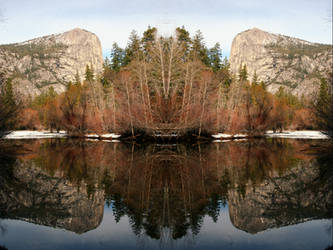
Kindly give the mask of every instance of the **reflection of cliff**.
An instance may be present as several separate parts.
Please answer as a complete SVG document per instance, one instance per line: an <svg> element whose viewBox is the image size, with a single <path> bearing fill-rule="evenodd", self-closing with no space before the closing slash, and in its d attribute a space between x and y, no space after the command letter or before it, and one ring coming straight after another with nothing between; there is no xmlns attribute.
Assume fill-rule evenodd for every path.
<svg viewBox="0 0 333 250"><path fill-rule="evenodd" d="M250 233L256 233L266 229L300 223L312 219L329 218L332 216L333 200L333 189L332 191L333 176L321 176L319 169L318 161L314 160L311 162L299 162L297 166L287 171L281 175L276 174L268 177L260 184L256 186L248 185L245 187L245 191L242 196L236 189L229 190L228 195L229 212L231 220L235 227Z"/></svg>
<svg viewBox="0 0 333 250"><path fill-rule="evenodd" d="M128 216L133 232L138 235L145 234L152 238L163 239L166 233L174 239L182 237L190 233L195 234L199 232L205 216L210 216L214 221L218 220L220 209L228 200L231 220L236 227L248 232L255 233L269 228L298 223L309 219L329 217L329 208L333 206L331 185L333 174L331 170L332 157L330 152L327 158L317 159L313 152L309 155L309 145L303 141L271 140L257 140L245 142L232 142L220 144L194 145L133 145L113 143L95 143L80 141L45 140L22 145L25 151L16 157L2 161L0 144L0 217L27 220L35 223L64 228L80 233L90 230L98 226L103 216L103 203L111 204L116 222L123 216Z"/></svg>
<svg viewBox="0 0 333 250"><path fill-rule="evenodd" d="M190 232L194 234L199 233L204 216L208 215L217 220L223 200L228 199L231 219L235 226L245 231L253 233L273 227L278 227L302 222L307 219L328 218L329 214L330 199L332 194L329 187L332 182L332 173L323 177L320 165L313 154L309 154L309 145L303 142L294 142L290 144L283 140L273 142L259 141L244 143L213 144L205 146L191 145L190 149L179 145L176 147L147 149L143 152L137 151L128 151L125 165L117 167L110 191L110 196L116 219L126 214L130 219L134 232L138 234L144 232L152 237L160 238L164 228L168 228L173 238L179 238Z"/></svg>
<svg viewBox="0 0 333 250"><path fill-rule="evenodd" d="M100 224L103 216L104 202L104 191L97 191L91 196L88 195L84 186L79 187L70 183L69 181L56 174L52 176L40 168L35 166L32 162L24 163L17 161L14 165L8 166L6 175L1 174L0 181L0 217L5 218L24 220L30 222L38 224L66 229L80 234L95 228Z"/></svg>

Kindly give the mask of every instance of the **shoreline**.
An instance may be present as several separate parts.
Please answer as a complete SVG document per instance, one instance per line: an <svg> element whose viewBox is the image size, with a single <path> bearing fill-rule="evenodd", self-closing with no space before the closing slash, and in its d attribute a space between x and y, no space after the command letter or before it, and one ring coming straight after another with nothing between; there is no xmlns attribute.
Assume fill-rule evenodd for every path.
<svg viewBox="0 0 333 250"><path fill-rule="evenodd" d="M11 131L4 135L1 139L35 139L58 138L67 138L69 137L66 131L53 132L46 130L39 131L27 130L18 130L16 131ZM269 138L276 138L299 139L330 139L330 137L324 133L320 131L310 130L300 130L296 131L287 130L280 132L267 131L262 137ZM215 141L219 141L247 139L252 138L246 134L230 134L219 133L211 136ZM103 140L112 140L119 139L121 135L113 133L106 134L87 134L83 136L78 138L90 139Z"/></svg>

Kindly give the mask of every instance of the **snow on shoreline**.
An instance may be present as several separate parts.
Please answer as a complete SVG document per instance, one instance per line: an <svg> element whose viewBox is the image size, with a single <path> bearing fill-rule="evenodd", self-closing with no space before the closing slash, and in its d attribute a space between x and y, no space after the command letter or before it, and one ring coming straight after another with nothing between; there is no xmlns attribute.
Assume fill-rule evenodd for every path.
<svg viewBox="0 0 333 250"><path fill-rule="evenodd" d="M211 136L216 139L234 139L245 138L249 136L246 134L229 134L219 133Z"/></svg>
<svg viewBox="0 0 333 250"><path fill-rule="evenodd" d="M45 131L38 131L22 130L20 131L12 131L4 136L2 139L32 139L55 138L61 138L68 137L68 134L64 131L55 132ZM319 131L301 130L303 131L284 131L280 133L275 133L272 131L267 131L265 134L266 137L273 138L279 138L302 139L329 139L329 136ZM235 135L229 134L220 133L211 136L217 140L225 140L246 139L248 136L245 134L233 134ZM104 134L100 135L96 134L87 134L85 137L89 139L96 139L109 140L116 139L120 137L120 135L112 133Z"/></svg>
<svg viewBox="0 0 333 250"><path fill-rule="evenodd" d="M274 133L273 131L267 131L264 136L266 137L273 138L279 138L300 139L329 139L329 136L320 131L305 130L295 131L287 131L287 130L280 133L278 132ZM245 134L234 134L236 135L219 133L220 134L213 135L211 136L218 140L241 139L247 138L249 136Z"/></svg>
<svg viewBox="0 0 333 250"><path fill-rule="evenodd" d="M267 137L275 138L279 138L304 139L329 139L329 136L320 131L300 130L302 131L284 131L280 133L275 133L272 131L267 131L265 135Z"/></svg>
<svg viewBox="0 0 333 250"><path fill-rule="evenodd" d="M122 135L111 133L107 134L100 134L102 135L94 134L86 134L85 137L89 138L93 138L108 139L118 138Z"/></svg>
<svg viewBox="0 0 333 250"><path fill-rule="evenodd" d="M54 138L61 138L68 137L68 135L66 131L53 132L47 131L36 131L26 130L23 130L19 131L12 131L5 135L2 139L33 139ZM108 134L104 134L100 135L96 134L87 134L86 137L87 138L108 139L118 138L121 136L119 135L111 133L110 133Z"/></svg>
<svg viewBox="0 0 333 250"><path fill-rule="evenodd" d="M12 131L4 136L2 139L34 139L53 138L62 138L67 136L67 133L64 131L55 132L45 131L36 131L26 130L23 130L19 131Z"/></svg>

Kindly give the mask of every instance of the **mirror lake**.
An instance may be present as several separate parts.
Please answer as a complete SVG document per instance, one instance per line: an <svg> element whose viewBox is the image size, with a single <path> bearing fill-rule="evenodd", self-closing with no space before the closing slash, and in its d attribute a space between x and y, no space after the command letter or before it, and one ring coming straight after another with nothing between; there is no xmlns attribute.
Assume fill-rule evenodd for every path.
<svg viewBox="0 0 333 250"><path fill-rule="evenodd" d="M260 139L191 144L143 144L71 139L40 139L36 140L0 140L0 249L99 249L324 249L332 246L333 172L333 155L328 140Z"/></svg>

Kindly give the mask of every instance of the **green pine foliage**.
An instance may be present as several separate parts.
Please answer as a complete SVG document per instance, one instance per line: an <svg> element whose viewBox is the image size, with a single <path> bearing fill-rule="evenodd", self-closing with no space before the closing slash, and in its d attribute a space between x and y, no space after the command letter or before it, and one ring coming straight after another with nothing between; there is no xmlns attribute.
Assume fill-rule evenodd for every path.
<svg viewBox="0 0 333 250"><path fill-rule="evenodd" d="M122 66L127 66L134 58L136 53L140 51L141 47L141 43L140 38L135 30L133 30L130 35L128 44L124 52L124 56Z"/></svg>
<svg viewBox="0 0 333 250"><path fill-rule="evenodd" d="M316 104L315 102L316 121L318 128L328 132L332 135L333 127L333 101L332 90L329 85L327 80L323 78L321 80L319 93L317 99ZM332 79L330 82L331 86L332 84ZM331 88L333 87L332 85Z"/></svg>
<svg viewBox="0 0 333 250"><path fill-rule="evenodd" d="M111 53L111 60L110 65L111 69L117 72L119 72L120 69L124 63L124 51L123 49L119 47L117 43L113 43ZM106 66L108 63L109 62L106 62Z"/></svg>
<svg viewBox="0 0 333 250"><path fill-rule="evenodd" d="M242 81L247 81L248 79L248 74L246 65L244 64L245 65L241 65L239 71L239 80Z"/></svg>
<svg viewBox="0 0 333 250"><path fill-rule="evenodd" d="M209 51L209 55L210 65L214 72L215 72L219 71L222 67L222 52L221 47L219 43L216 43L213 48L212 47Z"/></svg>
<svg viewBox="0 0 333 250"><path fill-rule="evenodd" d="M184 26L180 27L178 27L176 28L176 32L177 38L179 43L183 44L184 48L184 52L185 56L189 56L188 55L190 51L191 44L191 40L190 33L186 30Z"/></svg>
<svg viewBox="0 0 333 250"><path fill-rule="evenodd" d="M81 84L81 80L78 72L77 70L75 77L75 84L80 85Z"/></svg>
<svg viewBox="0 0 333 250"><path fill-rule="evenodd" d="M85 80L91 82L94 80L94 73L93 68L88 65L86 65L85 76Z"/></svg>
<svg viewBox="0 0 333 250"><path fill-rule="evenodd" d="M148 26L148 28L145 32L144 30L143 36L141 40L142 46L143 49L145 54L147 54L151 45L151 43L155 40L157 32L157 28Z"/></svg>
<svg viewBox="0 0 333 250"><path fill-rule="evenodd" d="M13 91L11 80L5 80L3 74L0 74L0 127L0 131L4 131L9 130L15 128L19 108L19 104L17 104Z"/></svg>
<svg viewBox="0 0 333 250"><path fill-rule="evenodd" d="M276 91L275 95L279 100L283 100L289 107L294 108L301 108L304 106L297 96L293 95L292 93L288 92L281 86L277 92ZM263 84L262 82L261 84Z"/></svg>
<svg viewBox="0 0 333 250"><path fill-rule="evenodd" d="M30 106L33 108L38 109L41 107L45 106L47 103L56 98L57 94L54 89L55 88L51 87L47 89L49 90L43 92L39 95L35 97L32 101L29 106ZM72 85L70 82L68 85L68 90Z"/></svg>
<svg viewBox="0 0 333 250"><path fill-rule="evenodd" d="M215 72L227 67L228 65L227 59L222 60L222 54L221 45L217 42L210 50L205 44L203 35L200 30L191 38L189 33L183 25L182 27L176 27L176 34L178 43L184 45L184 61L189 60L198 59L206 66L210 68ZM135 30L131 32L128 43L125 49L121 48L117 43L113 43L110 56L110 60L107 58L103 66L109 68L115 72L119 72L124 67L128 66L133 59L138 58L142 58L143 55L148 55L150 47L154 44L155 39L157 39L158 33L156 27L148 26L147 30L144 31L142 37L139 36Z"/></svg>
<svg viewBox="0 0 333 250"><path fill-rule="evenodd" d="M193 59L198 59L205 65L209 67L211 66L211 64L209 56L209 51L207 47L205 45L203 35L201 31L199 29L194 36L192 40L191 57Z"/></svg>
<svg viewBox="0 0 333 250"><path fill-rule="evenodd" d="M256 73L256 72L255 70L252 80L252 84L256 84L254 85L258 84L258 77Z"/></svg>

